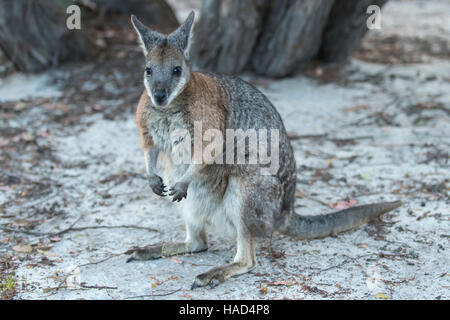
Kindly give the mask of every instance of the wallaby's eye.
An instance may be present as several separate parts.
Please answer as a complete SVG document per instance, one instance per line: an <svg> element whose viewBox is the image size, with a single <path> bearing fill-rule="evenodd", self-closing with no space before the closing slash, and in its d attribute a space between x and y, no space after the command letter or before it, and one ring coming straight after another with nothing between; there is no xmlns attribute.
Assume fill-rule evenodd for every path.
<svg viewBox="0 0 450 320"><path fill-rule="evenodd" d="M173 75L179 76L180 74L181 76L182 68L179 66L178 66L174 68L173 71Z"/></svg>
<svg viewBox="0 0 450 320"><path fill-rule="evenodd" d="M148 68L145 68L145 72L147 76L151 76L152 74L152 69L150 67L146 67Z"/></svg>

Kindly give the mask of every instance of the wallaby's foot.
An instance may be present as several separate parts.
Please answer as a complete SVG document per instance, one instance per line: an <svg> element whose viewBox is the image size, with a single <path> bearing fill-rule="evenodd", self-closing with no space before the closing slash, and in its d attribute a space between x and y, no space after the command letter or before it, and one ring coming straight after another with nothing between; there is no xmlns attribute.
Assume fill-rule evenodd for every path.
<svg viewBox="0 0 450 320"><path fill-rule="evenodd" d="M179 182L177 183L176 183L174 187L173 187L168 191L170 191L169 195L174 197L173 198L172 201L174 202L178 201L178 202L187 197L187 195L188 183Z"/></svg>
<svg viewBox="0 0 450 320"><path fill-rule="evenodd" d="M256 266L254 265L249 265L245 263L239 262L235 262L222 266L213 268L206 272L196 276L195 280L191 286L191 290L200 287L206 287L213 288L233 276L238 275L249 272Z"/></svg>
<svg viewBox="0 0 450 320"><path fill-rule="evenodd" d="M165 194L163 193L167 192L166 187L163 183L163 181L161 177L155 174L153 174L149 176L149 185L153 192L158 195L161 196L165 196Z"/></svg>
<svg viewBox="0 0 450 320"><path fill-rule="evenodd" d="M209 288L213 288L233 276L247 273L256 267L256 244L253 238L247 234L245 229L240 229L237 238L237 250L234 262L221 266L213 268L204 273L197 275L191 287L192 290L198 287L203 287L208 286Z"/></svg>
<svg viewBox="0 0 450 320"><path fill-rule="evenodd" d="M206 251L209 247L206 245L200 247L198 246L194 247L189 243L161 243L163 244L151 245L135 249L128 258L125 262L137 261L154 260L159 258L198 252Z"/></svg>
<svg viewBox="0 0 450 320"><path fill-rule="evenodd" d="M152 260L157 259L162 257L163 245L150 245L148 246L142 247L135 249L127 259L126 261L127 263L136 260L144 261L145 260Z"/></svg>

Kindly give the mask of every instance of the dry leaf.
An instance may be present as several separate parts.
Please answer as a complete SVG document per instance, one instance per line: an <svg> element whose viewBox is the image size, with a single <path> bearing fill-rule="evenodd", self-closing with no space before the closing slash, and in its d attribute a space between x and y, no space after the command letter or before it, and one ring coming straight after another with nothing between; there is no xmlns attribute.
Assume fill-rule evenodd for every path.
<svg viewBox="0 0 450 320"><path fill-rule="evenodd" d="M332 209L341 210L352 207L353 206L357 203L357 201L353 199L346 201L330 202L328 206Z"/></svg>
<svg viewBox="0 0 450 320"><path fill-rule="evenodd" d="M287 132L287 136L290 140L290 138L297 137L297 133L295 132L289 131Z"/></svg>
<svg viewBox="0 0 450 320"><path fill-rule="evenodd" d="M344 109L344 112L354 112L364 110L368 110L369 108L369 106L367 105L357 105L349 107L348 107Z"/></svg>
<svg viewBox="0 0 450 320"><path fill-rule="evenodd" d="M304 198L305 196L305 194L297 188L296 187L295 193L295 197L298 198Z"/></svg>
<svg viewBox="0 0 450 320"><path fill-rule="evenodd" d="M24 245L18 245L13 247L13 250L17 252L24 253L31 253L33 249L31 245L26 244Z"/></svg>
<svg viewBox="0 0 450 320"><path fill-rule="evenodd" d="M289 286L293 285L297 283L295 279L293 277L291 281L280 281L267 283L267 285L274 286L280 286L282 285Z"/></svg>
<svg viewBox="0 0 450 320"><path fill-rule="evenodd" d="M15 105L14 110L17 111L21 111L25 109L26 107L27 109L27 104L23 102L19 102Z"/></svg>
<svg viewBox="0 0 450 320"><path fill-rule="evenodd" d="M261 285L259 289L260 292L264 294L267 294L268 292L268 287L265 287Z"/></svg>
<svg viewBox="0 0 450 320"><path fill-rule="evenodd" d="M29 221L28 221L25 219L17 219L13 221L13 225L16 226L21 227L25 227L29 225Z"/></svg>
<svg viewBox="0 0 450 320"><path fill-rule="evenodd" d="M0 136L0 147L2 147L8 145L10 141L9 139L1 138Z"/></svg>
<svg viewBox="0 0 450 320"><path fill-rule="evenodd" d="M182 264L185 262L179 259L173 258L172 258L168 258L168 260L178 264Z"/></svg>
<svg viewBox="0 0 450 320"><path fill-rule="evenodd" d="M58 255L52 252L44 250L38 249L37 250L38 252L48 257L58 257Z"/></svg>
<svg viewBox="0 0 450 320"><path fill-rule="evenodd" d="M377 293L379 294L376 294L375 298L378 299L388 299L388 296L386 294L382 293Z"/></svg>
<svg viewBox="0 0 450 320"><path fill-rule="evenodd" d="M45 109L50 110L59 110L66 113L67 111L68 113L71 109L71 106L69 105L64 104L60 103L45 103L47 104L42 105Z"/></svg>

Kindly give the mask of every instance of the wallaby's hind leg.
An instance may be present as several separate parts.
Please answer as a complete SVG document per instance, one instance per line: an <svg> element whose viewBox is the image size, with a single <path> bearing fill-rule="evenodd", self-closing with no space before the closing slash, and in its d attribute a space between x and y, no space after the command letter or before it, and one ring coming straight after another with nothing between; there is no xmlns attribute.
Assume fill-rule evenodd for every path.
<svg viewBox="0 0 450 320"><path fill-rule="evenodd" d="M246 181L231 179L223 201L228 204L227 210L226 214L232 222L236 232L237 248L236 255L233 262L225 265L217 267L197 276L194 281L191 288L206 286L214 287L233 276L246 273L256 267L256 238L266 235L272 216L276 213L280 211L279 183L277 179L271 176L256 176L246 178Z"/></svg>
<svg viewBox="0 0 450 320"><path fill-rule="evenodd" d="M208 271L197 276L192 284L191 289L207 286L212 288L223 282L233 276L249 272L251 270L256 266L256 248L255 241L249 233L238 232L237 241L237 252L233 262L225 265L213 268Z"/></svg>
<svg viewBox="0 0 450 320"><path fill-rule="evenodd" d="M127 260L126 262L130 262L136 260L152 260L164 257L205 251L208 249L207 240L207 235L203 225L197 225L187 222L186 223L186 238L185 242L156 244L136 249Z"/></svg>

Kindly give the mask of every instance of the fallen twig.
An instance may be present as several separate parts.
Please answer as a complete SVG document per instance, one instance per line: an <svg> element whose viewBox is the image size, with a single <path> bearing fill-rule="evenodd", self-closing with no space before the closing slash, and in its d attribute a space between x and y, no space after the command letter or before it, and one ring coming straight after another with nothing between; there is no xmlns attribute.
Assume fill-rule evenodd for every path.
<svg viewBox="0 0 450 320"><path fill-rule="evenodd" d="M47 288L43 289L47 292L51 291L55 291L53 292L48 295L44 296L40 296L43 298L51 296L55 294L60 289L80 290L88 290L93 289L104 290L106 289L115 290L119 289L117 287L103 286L91 285L79 284L80 288L73 287L69 287L66 285L60 285L56 287L51 288Z"/></svg>
<svg viewBox="0 0 450 320"><path fill-rule="evenodd" d="M0 227L0 230L12 232L24 233L25 234L37 236L58 236L64 234L68 232L78 231L82 231L92 229L121 229L125 228L145 230L155 232L160 232L159 230L152 228L133 225L129 225L107 226L96 226L76 227L78 228L73 227L74 223L72 226L61 231L57 232L36 232L24 230L16 229L5 227Z"/></svg>
<svg viewBox="0 0 450 320"><path fill-rule="evenodd" d="M136 229L151 231L156 232L160 232L159 230L152 228L133 225L120 225L116 226L90 226L74 228L69 228L57 233L50 235L60 235L67 232L74 231L82 231L90 229L119 229L123 228Z"/></svg>
<svg viewBox="0 0 450 320"><path fill-rule="evenodd" d="M173 291L167 292L169 293L157 294L153 294L143 295L128 297L123 298L124 300L127 299L133 299L149 297L153 297L158 296L156 297L165 296L171 295L177 292L181 291L181 288L180 288Z"/></svg>
<svg viewBox="0 0 450 320"><path fill-rule="evenodd" d="M329 206L329 204L319 199L312 196L301 190L300 191L297 187L296 192L296 197L299 198L306 198L314 201L327 207Z"/></svg>
<svg viewBox="0 0 450 320"><path fill-rule="evenodd" d="M298 140L314 138L324 138L328 136L328 134L310 134L304 135L288 134L288 139L291 140Z"/></svg>
<svg viewBox="0 0 450 320"><path fill-rule="evenodd" d="M118 254L112 254L108 257L101 260L95 262L91 262L79 265L72 269L69 273L65 275L63 281L62 279L57 287L49 288L45 288L46 292L51 291L56 291L44 297L48 297L55 294L59 289L66 288L73 290L78 290L99 289L117 289L117 287L101 286L100 286L92 285L94 286L86 285L83 283L79 284L80 288L69 287L65 285L69 276L71 275L73 271L77 269L85 266L98 264L106 261L112 258L124 254L122 253Z"/></svg>

